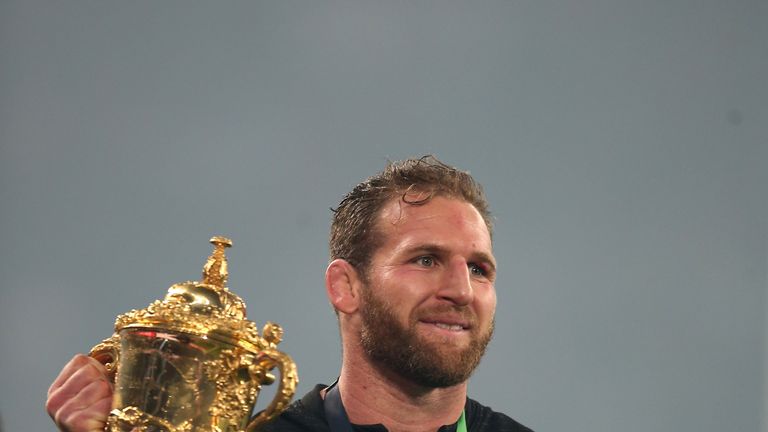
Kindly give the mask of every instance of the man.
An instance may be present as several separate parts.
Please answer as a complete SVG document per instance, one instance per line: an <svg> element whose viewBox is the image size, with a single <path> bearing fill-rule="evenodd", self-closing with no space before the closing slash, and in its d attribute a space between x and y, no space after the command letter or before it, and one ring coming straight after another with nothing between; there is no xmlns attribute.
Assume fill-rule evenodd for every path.
<svg viewBox="0 0 768 432"><path fill-rule="evenodd" d="M324 277L327 295L338 316L343 350L342 366L338 381L330 387L319 385L264 429L271 431L401 431L405 432L440 431L531 431L510 418L467 398L467 380L478 364L493 333L496 298L494 284L496 269L491 240L492 224L482 187L470 176L429 156L391 164L381 173L356 186L334 211L330 242L331 261ZM79 354L66 366L49 390L47 410L61 430L73 432L103 430L112 391L103 367L94 360Z"/></svg>

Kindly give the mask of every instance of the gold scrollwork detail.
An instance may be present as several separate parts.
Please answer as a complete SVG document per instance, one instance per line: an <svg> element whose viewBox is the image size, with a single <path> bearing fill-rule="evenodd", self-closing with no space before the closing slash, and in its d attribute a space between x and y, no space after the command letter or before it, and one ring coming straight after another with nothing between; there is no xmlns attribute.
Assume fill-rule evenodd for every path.
<svg viewBox="0 0 768 432"><path fill-rule="evenodd" d="M108 373L113 380L117 371L120 359L120 336L116 333L109 338L105 339L100 343L94 346L90 351L89 355L104 365Z"/></svg>
<svg viewBox="0 0 768 432"><path fill-rule="evenodd" d="M226 430L240 430L243 419L247 419L259 393L260 383L251 380L247 373L247 366L253 362L254 355L237 349L229 349L222 351L219 359L206 361L203 366L207 378L215 384L217 390L215 399L208 410L214 424L222 426L226 425Z"/></svg>
<svg viewBox="0 0 768 432"><path fill-rule="evenodd" d="M115 324L116 331L129 327L153 327L161 325L168 329L204 336L208 336L213 333L226 334L233 338L246 341L259 350L270 346L268 342L259 337L258 329L253 322L246 320L235 320L225 311L212 307L207 315L202 315L193 310L190 304L182 302L157 300L150 304L147 308L139 310L132 310L117 317ZM194 320L189 319L191 315L196 316Z"/></svg>
<svg viewBox="0 0 768 432"><path fill-rule="evenodd" d="M265 423L270 421L286 409L289 404L298 384L298 376L295 364L290 356L275 349L270 348L262 351L255 358L256 362L248 368L249 374L256 380L266 378L270 378L275 379L267 371L273 370L276 366L280 372L281 379L275 397L265 410L262 411L250 421L246 429L247 432L252 432Z"/></svg>
<svg viewBox="0 0 768 432"><path fill-rule="evenodd" d="M191 422L187 421L175 426L167 420L148 414L133 406L129 406L122 409L115 409L111 411L107 421L107 430L111 432L120 432L124 430L120 427L121 423L130 426L132 431L137 432L155 431L158 426L168 432L191 432L193 428Z"/></svg>

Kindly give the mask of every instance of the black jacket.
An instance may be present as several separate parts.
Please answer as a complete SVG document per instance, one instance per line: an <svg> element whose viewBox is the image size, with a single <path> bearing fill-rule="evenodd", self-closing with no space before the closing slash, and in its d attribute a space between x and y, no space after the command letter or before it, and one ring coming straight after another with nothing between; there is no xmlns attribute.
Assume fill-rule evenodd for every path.
<svg viewBox="0 0 768 432"><path fill-rule="evenodd" d="M319 392L327 386L319 384L301 399L295 402L273 422L263 427L262 431L269 432L330 432L326 418L322 399ZM468 432L533 432L504 414L496 412L467 397L465 408L466 420ZM358 432L384 432L388 430L382 425L353 425L354 430ZM437 432L456 432L456 424L442 426Z"/></svg>

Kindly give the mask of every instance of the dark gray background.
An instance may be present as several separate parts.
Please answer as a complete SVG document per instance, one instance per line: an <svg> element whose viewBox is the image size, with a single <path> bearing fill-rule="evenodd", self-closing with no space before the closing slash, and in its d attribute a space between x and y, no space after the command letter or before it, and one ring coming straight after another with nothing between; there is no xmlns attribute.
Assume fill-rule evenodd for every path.
<svg viewBox="0 0 768 432"><path fill-rule="evenodd" d="M0 240L0 414L4 431L54 430L43 410L46 389L65 362L110 334L114 316L160 297L171 283L197 278L212 234L232 236L230 287L247 301L251 320L280 322L287 333L282 348L298 362L303 393L316 383L334 379L340 354L335 319L322 291L330 208L356 183L393 160L431 152L471 172L485 184L497 219L496 252L500 265L497 337L470 386L472 396L540 431L767 431L765 386L766 302L768 267L768 6L766 1L378 1L168 2L146 1L5 1L0 1Z"/></svg>

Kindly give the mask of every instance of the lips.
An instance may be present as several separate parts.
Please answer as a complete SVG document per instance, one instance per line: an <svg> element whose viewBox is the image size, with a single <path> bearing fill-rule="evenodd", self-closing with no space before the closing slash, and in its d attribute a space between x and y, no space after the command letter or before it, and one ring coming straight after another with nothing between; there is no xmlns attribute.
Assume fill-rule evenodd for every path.
<svg viewBox="0 0 768 432"><path fill-rule="evenodd" d="M421 319L420 322L427 324L433 325L441 329L452 331L463 331L472 328L468 320L461 319L457 318L442 318L436 317L434 318L429 318Z"/></svg>
<svg viewBox="0 0 768 432"><path fill-rule="evenodd" d="M452 331L461 331L465 329L465 327L457 324L455 325L443 323L431 323L434 325L438 327L439 328Z"/></svg>

